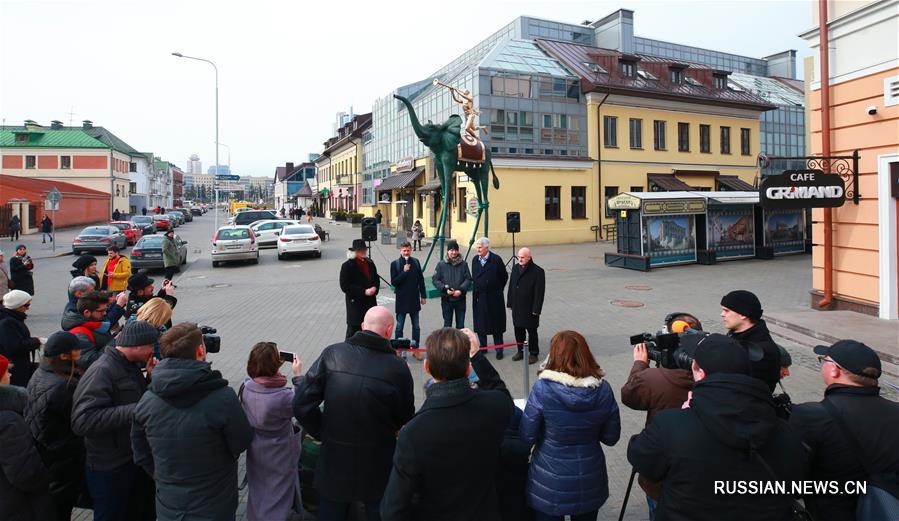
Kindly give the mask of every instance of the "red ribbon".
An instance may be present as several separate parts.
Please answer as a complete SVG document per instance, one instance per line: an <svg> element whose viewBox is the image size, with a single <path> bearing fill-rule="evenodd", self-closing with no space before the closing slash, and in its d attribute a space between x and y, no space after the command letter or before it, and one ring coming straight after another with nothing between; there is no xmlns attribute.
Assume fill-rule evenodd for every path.
<svg viewBox="0 0 899 521"><path fill-rule="evenodd" d="M518 343L512 342L514 343L503 343L505 344L487 346L479 348L480 351L485 351L490 350L501 349L509 347L523 345L523 343ZM397 349L397 351L411 352L416 353L427 353L427 349L415 348L410 348L406 349Z"/></svg>

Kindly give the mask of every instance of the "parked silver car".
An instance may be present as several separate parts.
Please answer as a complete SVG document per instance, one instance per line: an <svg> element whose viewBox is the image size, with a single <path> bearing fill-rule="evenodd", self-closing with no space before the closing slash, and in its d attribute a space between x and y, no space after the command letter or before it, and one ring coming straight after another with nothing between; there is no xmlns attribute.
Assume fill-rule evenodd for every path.
<svg viewBox="0 0 899 521"><path fill-rule="evenodd" d="M123 250L127 247L127 238L123 232L117 227L109 225L103 225L99 226L90 226L85 228L73 239L72 246L72 250L75 255L90 251L97 251L104 252L108 246L114 245Z"/></svg>
<svg viewBox="0 0 899 521"><path fill-rule="evenodd" d="M219 266L222 262L235 261L249 261L253 264L258 264L259 255L258 246L254 232L247 225L233 225L219 228L213 237L211 254L213 267Z"/></svg>

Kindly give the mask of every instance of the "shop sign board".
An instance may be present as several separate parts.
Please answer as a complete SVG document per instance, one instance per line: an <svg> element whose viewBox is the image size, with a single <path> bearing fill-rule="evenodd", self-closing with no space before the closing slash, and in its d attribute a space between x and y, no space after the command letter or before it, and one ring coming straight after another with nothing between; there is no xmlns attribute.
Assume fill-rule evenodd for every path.
<svg viewBox="0 0 899 521"><path fill-rule="evenodd" d="M670 215L683 214L704 213L706 210L706 200L698 198L696 199L659 200L647 200L643 202L643 215Z"/></svg>
<svg viewBox="0 0 899 521"><path fill-rule="evenodd" d="M625 193L623 193L613 197L608 200L608 208L615 210L636 210L640 209L641 201L638 197Z"/></svg>
<svg viewBox="0 0 899 521"><path fill-rule="evenodd" d="M414 158L410 156L399 160L396 164L396 172L402 172L411 171L414 167Z"/></svg>
<svg viewBox="0 0 899 521"><path fill-rule="evenodd" d="M820 207L825 208L841 207L844 203L845 184L842 176L835 174L825 174L821 169L805 169L801 170L786 170L780 175L767 176L762 182L760 189L760 203L764 209L799 209Z"/></svg>

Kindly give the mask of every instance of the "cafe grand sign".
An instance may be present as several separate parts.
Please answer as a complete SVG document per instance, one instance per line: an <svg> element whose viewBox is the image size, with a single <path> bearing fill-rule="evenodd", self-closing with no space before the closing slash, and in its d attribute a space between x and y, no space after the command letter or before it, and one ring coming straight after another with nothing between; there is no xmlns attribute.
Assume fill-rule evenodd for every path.
<svg viewBox="0 0 899 521"><path fill-rule="evenodd" d="M760 204L767 209L797 209L821 207L841 207L845 201L845 185L841 176L836 174L825 174L822 170L812 169L805 170L786 170L780 175L772 175L763 180L760 189Z"/></svg>

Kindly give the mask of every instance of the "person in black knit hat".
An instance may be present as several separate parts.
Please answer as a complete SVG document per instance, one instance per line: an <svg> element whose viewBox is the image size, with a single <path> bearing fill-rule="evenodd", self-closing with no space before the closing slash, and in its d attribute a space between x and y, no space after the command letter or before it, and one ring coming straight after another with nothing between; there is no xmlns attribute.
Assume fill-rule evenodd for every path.
<svg viewBox="0 0 899 521"><path fill-rule="evenodd" d="M779 348L773 340L765 322L762 318L763 310L758 297L750 291L742 290L734 290L724 296L720 303L722 307L721 317L730 337L736 340L742 347L748 351L752 367L752 376L765 382L773 393L780 376L781 357Z"/></svg>

